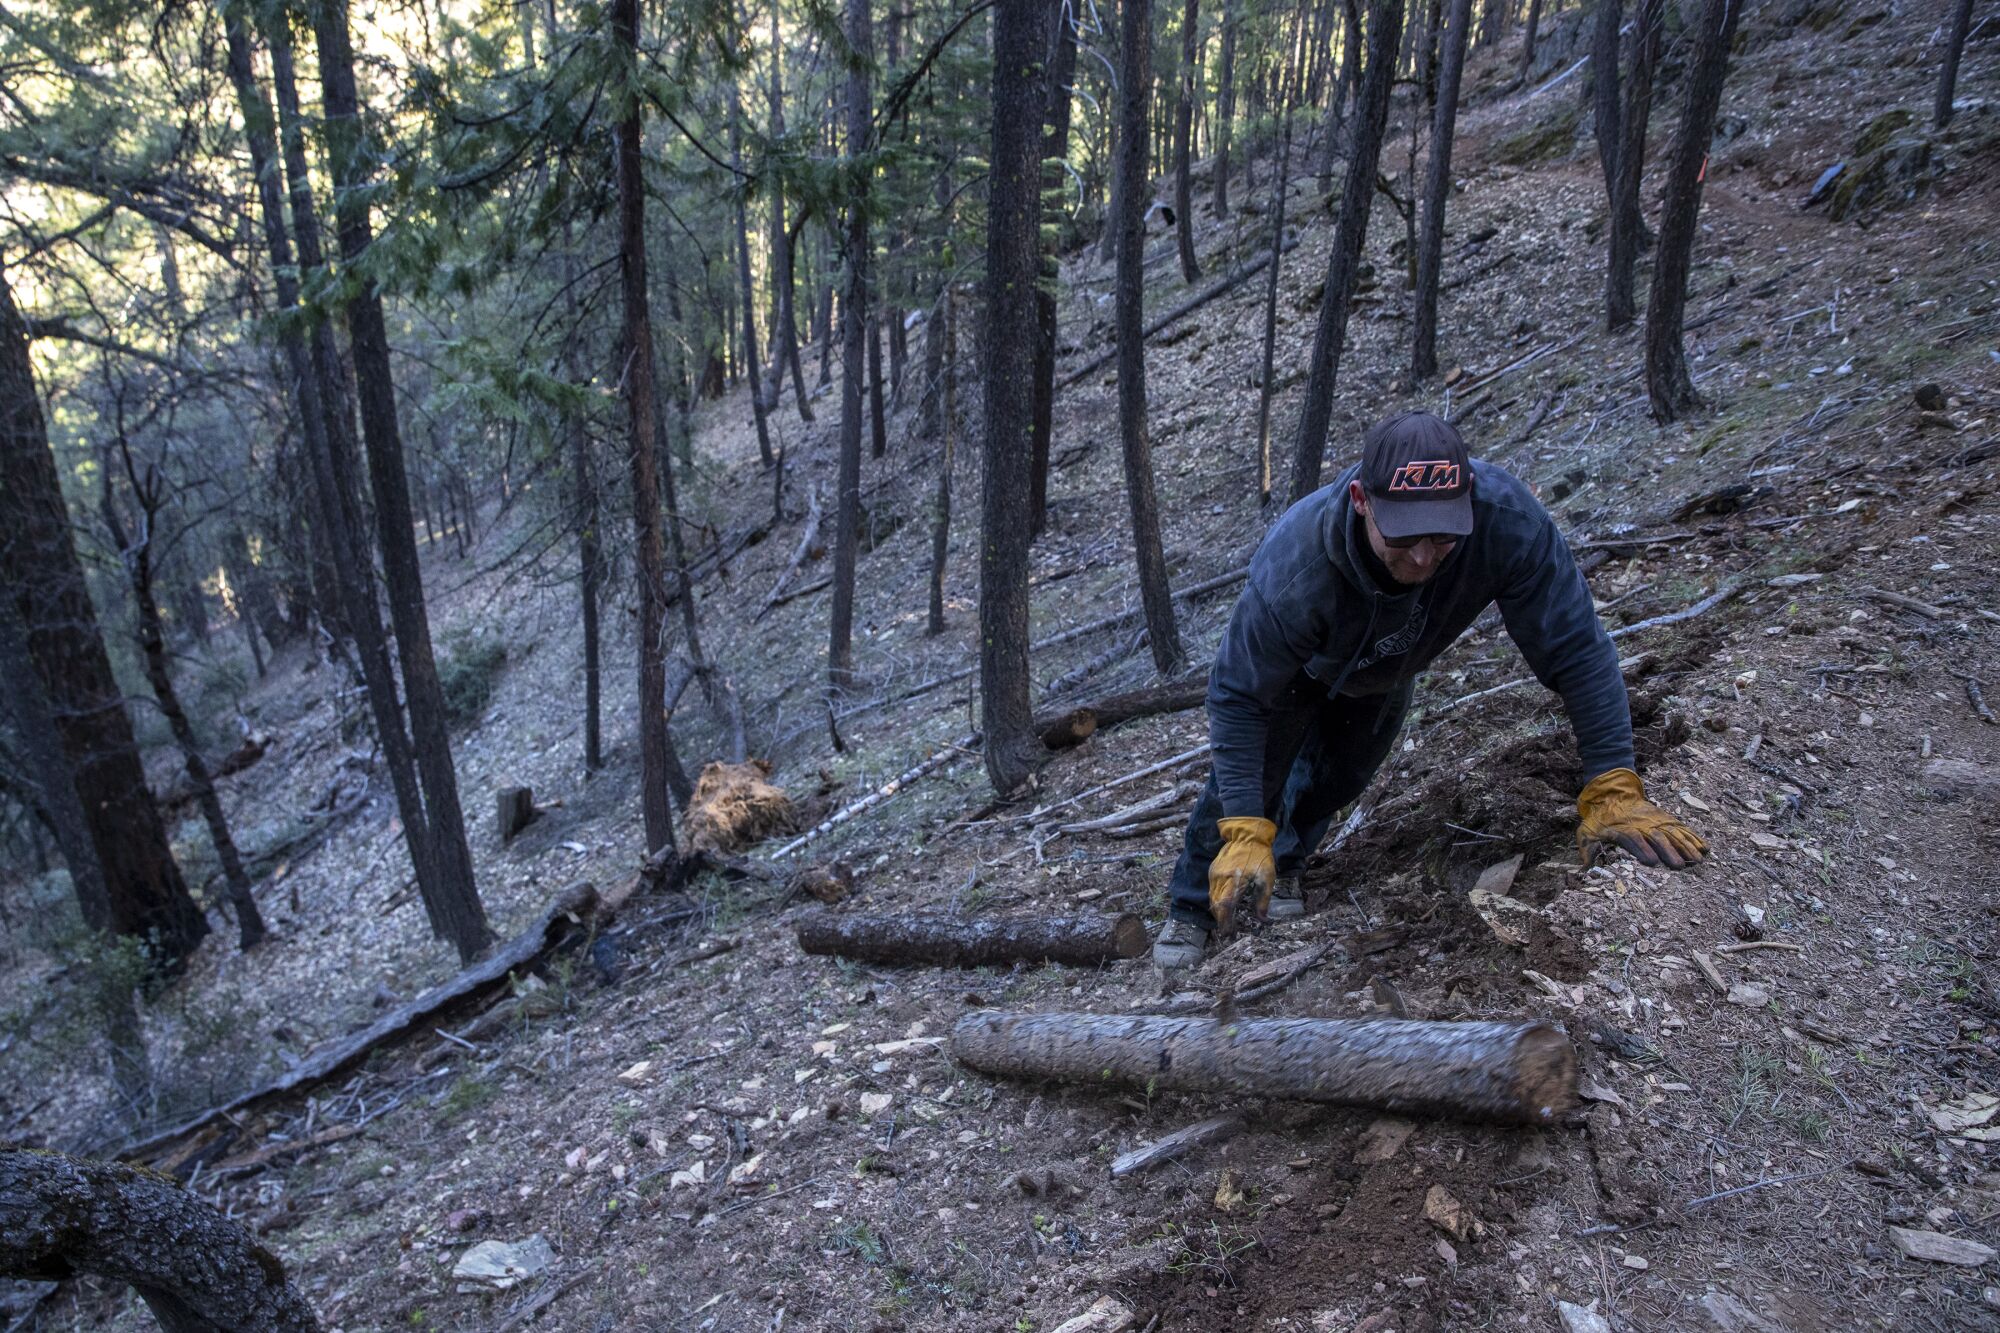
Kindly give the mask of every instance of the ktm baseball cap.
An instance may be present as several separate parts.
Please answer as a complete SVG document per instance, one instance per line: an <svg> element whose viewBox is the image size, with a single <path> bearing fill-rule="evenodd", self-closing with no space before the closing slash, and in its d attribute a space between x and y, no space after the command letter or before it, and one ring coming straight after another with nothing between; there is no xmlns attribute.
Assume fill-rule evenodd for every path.
<svg viewBox="0 0 2000 1333"><path fill-rule="evenodd" d="M1429 535L1467 536L1473 529L1471 461L1461 436L1451 425L1431 413L1412 410L1387 418L1371 429L1365 439L1360 478L1377 526L1385 537L1396 539Z"/></svg>

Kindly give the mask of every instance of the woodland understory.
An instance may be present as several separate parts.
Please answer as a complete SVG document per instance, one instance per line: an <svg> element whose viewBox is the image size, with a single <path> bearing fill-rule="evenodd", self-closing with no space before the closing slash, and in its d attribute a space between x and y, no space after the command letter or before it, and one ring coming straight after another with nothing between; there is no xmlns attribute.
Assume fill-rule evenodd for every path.
<svg viewBox="0 0 2000 1333"><path fill-rule="evenodd" d="M1944 0L1507 4L1103 3L1037 28L1019 7L611 5L358 8L344 85L345 6L0 11L0 48L24 73L0 120L0 277L6 284L4 559L0 720L0 1144L151 1167L255 1239L324 1329L1290 1330L2000 1328L2000 984L1992 919L2000 822L2000 12ZM1405 406L1443 413L1557 516L1622 657L1647 791L1709 840L1710 861L1684 874L1576 854L1577 756L1563 712L1489 614L1424 674L1397 750L1307 870L1305 919L1241 933L1173 982L1141 956L1090 965L904 966L817 955L801 943L833 913L996 920L1134 914L1150 939L1206 754L1199 686L1256 545L1287 501L1345 468L1369 424ZM1276 1100L988 1078L951 1058L954 1025L986 1011L1545 1020L1576 1047L1581 1104L1527 1129ZM0 1287L8 1329L152 1328L143 1295L107 1269ZM1728 55L1709 131L1680 147L1701 54ZM1211 1119L1202 1141L1152 1170L1113 1169L1120 1156ZM64 685L50 646L86 622L102 646ZM1622 246L1635 279L1626 319L1607 331L1607 266ZM117 814L136 852L106 859L100 797L144 795ZM1648 312L1676 244L1687 267L1670 325ZM1077 727L1070 710L1136 696L1157 711ZM464 1266L490 1241L526 1267L496 1281ZM1042 61L1073 89L1053 140ZM121 60L149 62L119 113ZM1346 314L1327 368L1328 293Z"/></svg>

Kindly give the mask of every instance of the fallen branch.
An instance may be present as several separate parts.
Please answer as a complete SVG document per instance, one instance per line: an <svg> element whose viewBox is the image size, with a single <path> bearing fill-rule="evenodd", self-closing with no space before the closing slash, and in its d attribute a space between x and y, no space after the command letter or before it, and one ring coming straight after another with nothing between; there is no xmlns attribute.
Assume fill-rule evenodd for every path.
<svg viewBox="0 0 2000 1333"><path fill-rule="evenodd" d="M1032 822L1058 810L1065 809L1099 793L1116 788L1205 756L1210 752L1210 744L1204 743L1187 751L1104 782L1054 804L1038 808L1021 817L1017 822Z"/></svg>
<svg viewBox="0 0 2000 1333"><path fill-rule="evenodd" d="M1067 834L1095 832L1119 828L1138 822L1159 817L1166 808L1177 805L1199 791L1199 783L1182 782L1164 791L1107 815L1090 820L1061 825L1057 831Z"/></svg>
<svg viewBox="0 0 2000 1333"><path fill-rule="evenodd" d="M801 836L772 853L771 859L780 860L885 801L934 772L952 759L962 755L979 742L979 733L971 733L950 745L945 746L861 799L841 809Z"/></svg>
<svg viewBox="0 0 2000 1333"><path fill-rule="evenodd" d="M1035 719L1034 728L1046 747L1057 750L1072 747L1093 734L1139 718L1192 710L1203 705L1207 695L1208 678L1206 670L1167 683L1118 693L1055 715Z"/></svg>
<svg viewBox="0 0 2000 1333"><path fill-rule="evenodd" d="M1143 1146L1120 1155L1111 1162L1110 1173L1114 1178L1123 1178L1178 1159L1197 1147L1236 1136L1245 1130L1247 1124L1239 1115L1225 1114L1194 1123Z"/></svg>
<svg viewBox="0 0 2000 1333"><path fill-rule="evenodd" d="M801 918L797 927L798 946L807 954L832 955L874 963L965 967L1048 961L1088 967L1136 957L1145 951L1149 938L1137 915L1029 916L987 919L938 915L869 916L814 912Z"/></svg>
<svg viewBox="0 0 2000 1333"><path fill-rule="evenodd" d="M1212 998L1201 996L1179 999L1135 1012L1162 1015L1209 1013L1221 1008L1227 1009L1261 1000L1291 985L1342 947L1337 937L1304 952L1295 963L1279 975L1242 991Z"/></svg>
<svg viewBox="0 0 2000 1333"><path fill-rule="evenodd" d="M953 1030L952 1054L971 1069L995 1075L1103 1086L1114 1082L1159 1091L1220 1093L1371 1107L1403 1113L1531 1124L1545 1124L1575 1102L1576 1060L1567 1038L1547 1024L1527 1022L1431 1022L1390 1019L1361 1020L1202 1018L984 1011L962 1017Z"/></svg>
<svg viewBox="0 0 2000 1333"><path fill-rule="evenodd" d="M1271 262L1271 254L1267 251L1238 267L1200 292L1164 313L1145 326L1142 336L1147 339L1263 270ZM1057 385L1058 392L1075 384L1110 363L1118 355L1115 344L1062 378ZM1295 235L1281 246L1281 252L1288 252L1299 244Z"/></svg>
<svg viewBox="0 0 2000 1333"><path fill-rule="evenodd" d="M2000 724L2000 721L1988 705L1983 694L1982 682L1976 677L1969 674L1960 674L1968 700L1976 715L1988 725Z"/></svg>
<svg viewBox="0 0 2000 1333"><path fill-rule="evenodd" d="M1948 614L1944 609L1908 596L1873 587L1860 590L1861 595L1920 615L1928 619L1938 620L1946 618Z"/></svg>
<svg viewBox="0 0 2000 1333"><path fill-rule="evenodd" d="M1682 622L1696 617L1733 598L1743 591L1745 585L1739 581L1727 585L1700 601L1679 611L1665 614L1631 624L1609 632L1608 637L1614 640L1645 630Z"/></svg>
<svg viewBox="0 0 2000 1333"><path fill-rule="evenodd" d="M1716 953L1732 954L1763 950L1775 950L1795 952L1804 952L1804 946L1796 943L1777 941L1751 941L1739 943L1718 945L1715 949Z"/></svg>
<svg viewBox="0 0 2000 1333"><path fill-rule="evenodd" d="M579 924L596 915L599 901L594 885L583 881L564 889L537 921L484 959L395 1009L366 1028L324 1046L279 1077L180 1124L127 1144L116 1156L128 1160L143 1158L220 1120L241 1120L241 1112L268 1099L313 1087L353 1067L377 1049L412 1034L434 1030L442 1013L502 984L510 974L532 964L565 943Z"/></svg>
<svg viewBox="0 0 2000 1333"><path fill-rule="evenodd" d="M799 541L790 559L753 617L753 623L760 620L773 608L790 598L784 595L792 579L811 555L818 537L823 515L818 489L816 485L810 493L809 506ZM803 591L794 595L805 595Z"/></svg>

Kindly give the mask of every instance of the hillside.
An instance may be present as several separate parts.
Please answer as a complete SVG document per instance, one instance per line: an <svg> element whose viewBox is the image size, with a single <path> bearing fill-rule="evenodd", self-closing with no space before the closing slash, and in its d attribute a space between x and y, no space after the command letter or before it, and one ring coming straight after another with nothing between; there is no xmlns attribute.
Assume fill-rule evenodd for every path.
<svg viewBox="0 0 2000 1333"><path fill-rule="evenodd" d="M1702 613L1620 637L1648 790L1707 836L1712 859L1692 874L1576 862L1577 759L1558 703L1529 673L1491 616L1427 674L1399 749L1309 878L1307 918L1233 940L1190 983L1206 996L1315 945L1338 946L1263 1003L1261 1016L1545 1016L1579 1043L1587 1103L1545 1131L1390 1121L1347 1109L996 1083L953 1065L938 1039L978 1007L1128 1012L1169 998L1146 958L1092 969L888 969L801 955L787 880L702 875L685 894L636 897L609 931L453 1029L395 1046L313 1094L259 1107L228 1145L311 1144L192 1186L262 1234L333 1328L1050 1329L1113 1296L1145 1327L1364 1331L1559 1327L1558 1302L1591 1307L1615 1329L2000 1328L2000 1270L1907 1258L1893 1226L2000 1246L2000 1187L1979 1109L2000 1086L1992 911L2000 809L2000 595L1991 569L2000 546L2000 35L1989 18L1968 44L1959 113L1905 200L1892 185L1839 222L1802 203L1819 175L1895 111L1926 112L1940 5L1853 2L1748 15L1709 172L1689 305L1690 359L1709 410L1664 429L1647 417L1637 334L1601 331L1603 182L1556 31L1550 73L1519 83L1504 48L1468 68L1440 314L1446 382L1411 395L1400 216L1378 198L1328 453L1344 467L1367 424L1403 405L1452 411L1474 452L1526 478L1560 519L1614 631L1730 594ZM827 601L802 594L760 613L833 479L837 388L809 426L786 395L771 422L788 455L781 519L699 585L703 640L745 702L752 751L800 804L831 812L968 736L977 681L977 347L965 338L944 635L924 635L937 445L916 438L913 402L894 414L887 458L868 461L855 659L864 683L830 719L821 701ZM274 748L224 787L250 847L302 840L260 893L279 939L245 956L212 939L155 1018L176 1116L210 1106L452 973L399 866L395 810L325 670L287 659L243 705ZM639 859L631 606L607 615L607 769L583 773L572 556L520 515L489 515L468 557L426 548L438 641L505 645L492 696L455 748L483 895L503 937L532 923L568 883L627 883ZM1030 803L996 806L972 749L777 866L845 862L855 883L839 909L1041 915L1085 904L1161 920L1178 825L1123 839L1061 830L1203 775L1199 709L1112 728L1050 762ZM1268 524L1254 491L1261 282L1246 282L1151 340L1150 420L1173 586L1189 588L1242 567ZM1032 554L1037 641L1138 605L1109 366L1058 396L1049 528ZM1316 179L1299 172L1278 304L1276 449L1284 469L1333 226ZM773 495L740 393L702 409L697 480L681 497L725 542L764 523ZM1136 618L1033 656L1038 709L1152 683ZM105 1091L11 1059L0 1086L22 1133L58 1145L95 1119ZM1064 264L1060 375L1109 346L1111 272L1089 247ZM451 1271L471 1243L539 1235L555 1254L547 1273L505 1292L461 1291ZM1149 1174L1111 1178L1113 1155L1225 1110L1249 1128ZM147 1328L137 1298L88 1281L65 1285L40 1311L48 1328ZM1515 857L1529 924L1512 943L1468 903L1480 873ZM1198 223L1206 284L1266 240L1261 214ZM1179 603L1190 657L1205 663L1233 602L1233 583ZM689 763L723 752L723 719L690 689L673 722ZM495 792L519 784L553 807L504 846L490 824ZM1162 235L1147 309L1186 297ZM1408 126L1384 150L1391 190L1409 190ZM1670 80L1653 123L1657 162L1680 101ZM1464 1216L1431 1221L1441 1189Z"/></svg>

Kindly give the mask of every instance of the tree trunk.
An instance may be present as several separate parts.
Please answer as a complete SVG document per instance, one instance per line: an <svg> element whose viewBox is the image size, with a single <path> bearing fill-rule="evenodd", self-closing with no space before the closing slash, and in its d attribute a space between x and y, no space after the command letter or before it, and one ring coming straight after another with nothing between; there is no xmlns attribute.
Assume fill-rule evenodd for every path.
<svg viewBox="0 0 2000 1333"><path fill-rule="evenodd" d="M774 338L778 350L772 373L772 401L774 406L782 396L782 382L787 365L790 369L798 412L803 422L813 421L802 373L795 305L795 255L792 237L785 224L785 195L775 179L770 184L770 235L772 280L775 287ZM772 4L770 18L769 133L773 141L783 138L785 131L782 73L783 54L778 5Z"/></svg>
<svg viewBox="0 0 2000 1333"><path fill-rule="evenodd" d="M1178 95L1175 113L1173 149L1174 153L1176 232L1180 264L1184 281L1191 284L1199 280L1200 272L1193 240L1191 167L1193 114L1197 91L1196 75L1199 22L1199 0L1184 0Z"/></svg>
<svg viewBox="0 0 2000 1333"><path fill-rule="evenodd" d="M1609 250L1606 305L1608 329L1615 331L1631 324L1636 317L1636 269L1643 225L1640 196L1651 105L1653 75L1661 46L1665 15L1665 0L1641 0L1634 37L1630 76L1627 81L1616 176L1609 211Z"/></svg>
<svg viewBox="0 0 2000 1333"><path fill-rule="evenodd" d="M1041 177L1040 132L1047 105L1045 74L1051 6L1025 2L1002 5L995 14L984 333L985 390L980 557L980 695L985 766L996 794L1006 797L1019 789L1045 756L1031 729L1028 572L1035 342L1017 335L1035 323L1034 284L1041 261L1039 224Z"/></svg>
<svg viewBox="0 0 2000 1333"><path fill-rule="evenodd" d="M1125 120L1119 87L1123 74L1111 79L1108 113L1104 118L1107 126L1107 154L1111 167L1103 231L1098 244L1098 257L1101 262L1115 258L1124 214L1123 196L1122 143L1125 131ZM1122 7L1124 0L1107 0L1107 6L1115 11ZM1118 22L1114 12L1106 26L1116 31Z"/></svg>
<svg viewBox="0 0 2000 1333"><path fill-rule="evenodd" d="M1070 748L1091 736L1135 719L1191 710L1204 706L1208 677L1205 670L1161 685L1149 686L1105 696L1086 705L1038 717L1033 725L1040 740L1050 749Z"/></svg>
<svg viewBox="0 0 2000 1333"><path fill-rule="evenodd" d="M938 915L866 916L815 912L800 919L796 931L801 950L809 954L837 956L871 963L971 967L1043 961L1090 967L1139 956L1147 948L1148 936L1137 915L1026 916L1009 918L985 918Z"/></svg>
<svg viewBox="0 0 2000 1333"><path fill-rule="evenodd" d="M885 457L887 445L883 361L882 316L878 310L871 314L867 322L868 342L869 408L871 439L871 458Z"/></svg>
<svg viewBox="0 0 2000 1333"><path fill-rule="evenodd" d="M1115 1084L1159 1091L1210 1093L1371 1107L1400 1114L1545 1125L1576 1102L1577 1063L1567 1037L1545 1024L1515 1021L1430 1022L1401 1019L1263 1019L981 1011L963 1017L953 1029L952 1053L963 1065L992 1075L1078 1083L1099 1088Z"/></svg>
<svg viewBox="0 0 2000 1333"><path fill-rule="evenodd" d="M1355 0L1343 0L1344 30L1342 42L1341 65L1334 93L1325 116L1325 138L1322 144L1318 173L1322 190L1331 182L1333 165L1346 121L1345 108L1349 92L1354 88L1359 77L1360 55L1363 38L1360 13Z"/></svg>
<svg viewBox="0 0 2000 1333"><path fill-rule="evenodd" d="M859 164L869 148L872 130L868 68L871 51L869 0L844 0L844 34L854 58L845 78L846 164L850 192L843 240L845 279L841 309L843 353L842 410L839 440L833 582L828 655L829 684L837 691L854 684L852 637L860 510L860 481L869 280L869 246L866 178Z"/></svg>
<svg viewBox="0 0 2000 1333"><path fill-rule="evenodd" d="M1414 379L1421 383L1437 373L1437 312L1446 206L1452 184L1451 157L1460 84L1470 32L1471 0L1453 0L1444 40L1425 191L1417 260L1417 287L1412 371Z"/></svg>
<svg viewBox="0 0 2000 1333"><path fill-rule="evenodd" d="M79 793L63 739L29 649L27 632L13 597L0 596L0 675L13 682L7 704L22 755L38 788L33 797L66 865L83 920L94 931L110 930L113 919L105 874L97 854L91 820ZM131 988L99 987L112 1087L136 1120L150 1086L152 1072Z"/></svg>
<svg viewBox="0 0 2000 1333"><path fill-rule="evenodd" d="M1292 470L1291 499L1294 503L1319 487L1325 445L1351 300L1373 197L1394 72L1396 45L1402 22L1402 0L1376 0L1369 13L1369 47L1334 243L1330 254L1305 397L1301 409Z"/></svg>
<svg viewBox="0 0 2000 1333"><path fill-rule="evenodd" d="M1029 510L1030 541L1046 527L1048 473L1051 458L1058 324L1056 289L1060 279L1057 237L1050 236L1040 245L1040 279L1035 292L1036 335L1033 374L1032 449ZM1063 171L1046 165L1063 157L1068 145L1077 58L1077 37L1072 0L1055 0L1053 59L1048 73L1047 106L1041 150L1043 192L1066 189Z"/></svg>
<svg viewBox="0 0 2000 1333"><path fill-rule="evenodd" d="M421 887L433 916L466 963L477 957L494 941L478 896L458 794L441 687L438 681L421 581L382 302L378 287L370 279L356 286L346 305L385 582L437 871L436 884ZM336 218L343 258L350 269L360 264L371 243L365 144L356 91L346 0L326 0L314 13L329 160L336 191Z"/></svg>
<svg viewBox="0 0 2000 1333"><path fill-rule="evenodd" d="M432 835L374 591L374 564L365 541L366 522L356 482L350 399L330 320L315 323L306 354L310 364L295 370L302 410L322 423L319 431L307 430L320 518L336 560L336 586L352 638L403 828L404 841L420 885L437 881ZM294 72L290 23L282 12L266 11L264 33L270 53L300 274L321 274L325 266ZM299 288L285 276L290 254L273 170L259 171L260 203L282 300L289 286L295 306ZM430 926L441 939L450 937L424 895ZM262 105L253 83L247 85L251 101ZM246 126L261 119L246 111ZM247 44L241 65L249 71Z"/></svg>
<svg viewBox="0 0 2000 1333"><path fill-rule="evenodd" d="M1953 13L1952 23L1946 46L1945 61L1940 71L1934 107L1934 128L1943 130L1952 118L1957 76L1970 27L1972 0L1957 0Z"/></svg>
<svg viewBox="0 0 2000 1333"><path fill-rule="evenodd" d="M1704 0L1697 22L1694 50L1689 66L1687 99L1669 173L1645 328L1647 388L1655 419L1665 424L1702 404L1688 371L1683 340L1684 311L1708 149L1726 78L1728 54L1742 5L1731 0Z"/></svg>
<svg viewBox="0 0 2000 1333"><path fill-rule="evenodd" d="M159 505L158 481L150 476L142 480L135 474L127 443L121 435L118 441L126 473L137 493L142 516L136 534L128 532L114 502L108 458L101 469L103 518L121 553L138 612L138 636L144 670L159 707L182 754L185 771L216 851L239 928L239 948L246 951L263 941L267 932L223 809L191 722L179 699L168 666L164 631L155 591L152 558Z"/></svg>
<svg viewBox="0 0 2000 1333"><path fill-rule="evenodd" d="M1229 212L1228 183L1232 127L1235 103L1235 52L1241 0L1224 0L1219 59L1214 161L1213 166L1213 211L1217 219L1225 218Z"/></svg>
<svg viewBox="0 0 2000 1333"><path fill-rule="evenodd" d="M1295 52L1283 95L1282 136L1272 203L1272 230L1266 277L1259 386L1258 426L1258 492L1260 505L1268 505L1272 490L1271 415L1274 387L1276 303L1283 247L1293 129L1293 104L1298 95L1298 58Z"/></svg>
<svg viewBox="0 0 2000 1333"><path fill-rule="evenodd" d="M584 767L590 773L603 767L601 720L602 677L600 649L599 598L603 569L599 500L591 440L586 422L579 415L566 414L574 492L579 565L584 686Z"/></svg>
<svg viewBox="0 0 2000 1333"><path fill-rule="evenodd" d="M0 1276L57 1281L83 1273L132 1285L168 1333L230 1330L245 1333L307 1333L320 1327L312 1309L284 1273L282 1263L244 1228L171 1180L148 1170L39 1150L0 1151Z"/></svg>
<svg viewBox="0 0 2000 1333"><path fill-rule="evenodd" d="M1620 29L1623 17L1623 0L1595 0L1590 65L1594 130L1608 201L1615 196L1619 150L1621 145L1619 87Z"/></svg>
<svg viewBox="0 0 2000 1333"><path fill-rule="evenodd" d="M941 298L942 310L937 319L942 326L937 362L942 381L937 394L941 402L939 425L942 441L933 525L926 634L933 637L944 632L944 586L949 547L952 504L952 487L957 431L955 305L948 289Z"/></svg>
<svg viewBox="0 0 2000 1333"><path fill-rule="evenodd" d="M735 204L737 274L742 296L743 366L749 380L752 409L762 465L767 469L774 464L759 364L760 352L756 329L756 307L747 230L747 185L742 172L741 130L742 114L739 81L732 76L729 85L730 126L729 131L731 159L738 178L730 184ZM774 383L774 402L779 386Z"/></svg>
<svg viewBox="0 0 2000 1333"><path fill-rule="evenodd" d="M666 684L662 637L667 579L660 524L660 490L654 443L656 405L653 382L653 355L646 279L641 104L635 87L622 95L630 99L619 108L615 147L623 319L620 376L626 386L627 434L636 543L639 616L638 686L642 805L647 855L676 847L669 793L670 742L664 704ZM613 0L609 16L619 57L635 75L639 60L639 0Z"/></svg>
<svg viewBox="0 0 2000 1333"><path fill-rule="evenodd" d="M1525 78L1534 63L1539 23L1543 0L1530 0L1524 37L1520 71Z"/></svg>
<svg viewBox="0 0 2000 1333"><path fill-rule="evenodd" d="M0 534L0 578L25 630L27 648L59 733L103 875L107 913L89 924L149 942L160 970L175 974L210 928L186 889L153 799L75 550L71 526L33 377L25 326L5 277L0 272ZM87 914L98 905L79 899Z"/></svg>
<svg viewBox="0 0 2000 1333"><path fill-rule="evenodd" d="M1147 113L1151 90L1151 0L1123 0L1120 9L1121 37L1120 97L1122 134L1118 162L1120 202L1115 300L1120 427L1140 589L1155 665L1163 675L1176 671L1183 659L1162 549L1147 417L1144 318L1144 208L1147 195L1148 126Z"/></svg>

